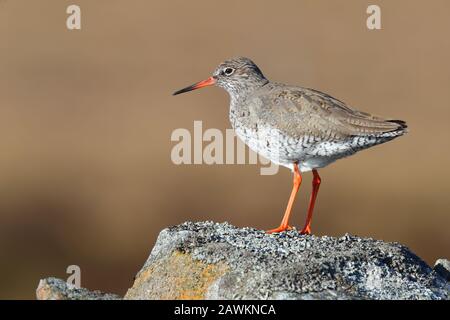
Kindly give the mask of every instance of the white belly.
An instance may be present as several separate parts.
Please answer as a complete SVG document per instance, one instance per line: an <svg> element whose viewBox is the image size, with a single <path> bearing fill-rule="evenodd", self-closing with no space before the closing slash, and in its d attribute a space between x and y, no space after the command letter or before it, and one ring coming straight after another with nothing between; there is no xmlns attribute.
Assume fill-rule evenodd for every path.
<svg viewBox="0 0 450 320"><path fill-rule="evenodd" d="M282 136L274 129L258 130L258 132L252 131L247 129L235 128L236 135L252 150L276 164L284 166L292 170L294 163L297 163L301 172L305 172L324 167L339 159L355 153L351 142L335 142L325 141L321 142L315 141L313 137L306 136L292 141Z"/></svg>

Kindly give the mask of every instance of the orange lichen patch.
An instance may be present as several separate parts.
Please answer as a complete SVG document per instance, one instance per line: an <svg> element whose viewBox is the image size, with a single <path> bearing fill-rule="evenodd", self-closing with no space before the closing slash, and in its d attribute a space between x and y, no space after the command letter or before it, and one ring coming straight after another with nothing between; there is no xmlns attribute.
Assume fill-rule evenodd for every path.
<svg viewBox="0 0 450 320"><path fill-rule="evenodd" d="M41 280L38 287L36 291L36 296L38 300L65 300L65 299L64 295L60 292L56 290L51 286L44 280Z"/></svg>
<svg viewBox="0 0 450 320"><path fill-rule="evenodd" d="M180 279L183 280L179 288L186 288L180 291L180 295L176 298L181 299L192 299L196 300L200 299L204 299L206 291L213 282L224 273L225 269L221 266L213 265L207 265L203 266L201 265L197 265L199 268L199 276L195 279L194 283L189 283L193 279Z"/></svg>
<svg viewBox="0 0 450 320"><path fill-rule="evenodd" d="M193 259L189 253L183 253L179 251L174 251L172 255L164 259L159 260L139 273L132 288L126 294L125 299L134 299L138 297L141 299L204 299L208 289L214 281L218 279L229 269L225 263L209 264Z"/></svg>

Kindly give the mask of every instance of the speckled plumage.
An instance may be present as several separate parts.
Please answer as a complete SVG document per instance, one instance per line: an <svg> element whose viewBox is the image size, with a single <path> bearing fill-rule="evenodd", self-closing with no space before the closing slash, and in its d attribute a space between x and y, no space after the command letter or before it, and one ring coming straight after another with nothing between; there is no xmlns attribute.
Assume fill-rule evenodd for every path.
<svg viewBox="0 0 450 320"><path fill-rule="evenodd" d="M229 93L231 98L230 111L230 121L238 136L253 150L276 163L291 168L295 162L303 172L318 168L322 168L338 159L351 155L358 151L389 141L406 133L406 123L400 120L391 120L378 117L350 108L340 101L324 93L311 89L271 82L266 79L258 67L248 58L238 57L224 62L215 70L213 77L217 80L217 85L223 88ZM223 71L230 67L233 71L231 75L226 75Z"/></svg>

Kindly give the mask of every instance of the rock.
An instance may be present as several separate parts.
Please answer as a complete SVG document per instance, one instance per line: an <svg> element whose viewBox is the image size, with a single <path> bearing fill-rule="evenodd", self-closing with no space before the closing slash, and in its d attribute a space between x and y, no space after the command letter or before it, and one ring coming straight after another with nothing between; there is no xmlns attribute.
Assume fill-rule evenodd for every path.
<svg viewBox="0 0 450 320"><path fill-rule="evenodd" d="M341 238L308 236L301 235L295 230L279 234L267 235L263 231L247 228L239 229L228 224L207 222L193 223L188 222L162 231L146 263L137 276L133 287L128 291L124 299L388 299L449 299L448 283L424 262L402 245L347 235Z"/></svg>
<svg viewBox="0 0 450 320"><path fill-rule="evenodd" d="M113 300L122 299L117 295L113 294L103 293L99 291L90 291L84 288L79 288L73 287L69 285L64 281L60 279L52 278L48 278L40 280L38 287L36 291L36 295L38 300Z"/></svg>
<svg viewBox="0 0 450 320"><path fill-rule="evenodd" d="M301 235L295 230L283 233L269 235L260 230L248 228L239 229L226 223L201 222L196 223L189 222L165 229L161 232L151 253L145 264L136 276L134 284L125 295L124 299L450 299L450 285L439 268L434 270L407 248L397 243L387 243L382 241L346 235L342 238L309 236ZM88 292L73 296L66 294L67 289L63 289L61 296L65 298L95 297ZM45 294L45 296L59 298L59 293ZM98 297L103 299L106 295L100 293Z"/></svg>
<svg viewBox="0 0 450 320"><path fill-rule="evenodd" d="M435 264L433 269L445 279L448 281L450 281L450 261L445 259L438 259Z"/></svg>

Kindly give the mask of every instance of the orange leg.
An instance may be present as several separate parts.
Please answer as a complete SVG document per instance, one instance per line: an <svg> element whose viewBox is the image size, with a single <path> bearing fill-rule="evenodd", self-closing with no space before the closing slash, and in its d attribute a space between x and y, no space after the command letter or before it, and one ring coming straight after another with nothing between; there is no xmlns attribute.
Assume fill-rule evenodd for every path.
<svg viewBox="0 0 450 320"><path fill-rule="evenodd" d="M294 164L294 172L293 187L289 200L284 216L280 225L278 228L266 231L268 232L266 233L282 232L291 229L289 225L289 220L294 202L297 193L300 187L302 181L302 177L298 168L297 164Z"/></svg>
<svg viewBox="0 0 450 320"><path fill-rule="evenodd" d="M307 213L307 217L306 222L304 227L301 231L300 233L303 234L311 234L311 224L314 207L318 192L321 181L321 179L317 171L318 170L313 169L312 192Z"/></svg>

